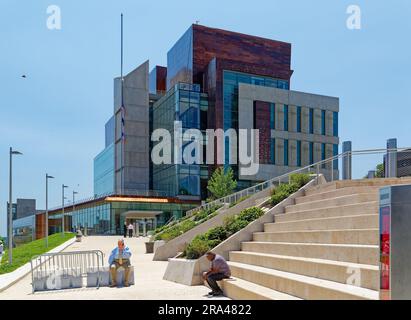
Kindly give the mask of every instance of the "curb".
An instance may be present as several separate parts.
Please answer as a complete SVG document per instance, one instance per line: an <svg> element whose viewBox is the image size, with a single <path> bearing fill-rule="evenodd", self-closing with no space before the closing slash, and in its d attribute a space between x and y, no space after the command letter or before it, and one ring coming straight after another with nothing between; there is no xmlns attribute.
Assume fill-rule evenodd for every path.
<svg viewBox="0 0 411 320"><path fill-rule="evenodd" d="M11 272L6 274L0 275L0 293L7 289L26 276L31 272L31 264L29 261L28 263ZM75 242L75 237L72 237L74 238L69 240L49 251L46 252L49 253L55 253L63 251L65 249L71 245Z"/></svg>

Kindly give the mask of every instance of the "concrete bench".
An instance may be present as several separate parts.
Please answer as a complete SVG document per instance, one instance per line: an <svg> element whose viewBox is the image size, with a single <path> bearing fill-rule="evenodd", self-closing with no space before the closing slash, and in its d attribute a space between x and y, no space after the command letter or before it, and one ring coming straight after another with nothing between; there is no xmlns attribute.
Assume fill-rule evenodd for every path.
<svg viewBox="0 0 411 320"><path fill-rule="evenodd" d="M103 287L105 286L109 286L111 283L111 277L110 268L108 267L102 267L104 268L100 268L100 277L99 286ZM91 268L87 273L87 287L97 287L98 272L96 269ZM121 267L117 269L117 282L119 286L122 286L124 282L124 269L125 268ZM130 268L129 279L129 283L130 285L134 285L134 268L132 265Z"/></svg>

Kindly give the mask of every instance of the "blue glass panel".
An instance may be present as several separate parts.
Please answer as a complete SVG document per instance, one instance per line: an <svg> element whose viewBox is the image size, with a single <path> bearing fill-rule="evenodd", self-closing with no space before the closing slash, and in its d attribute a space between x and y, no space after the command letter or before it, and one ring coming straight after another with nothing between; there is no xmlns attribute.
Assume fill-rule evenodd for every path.
<svg viewBox="0 0 411 320"><path fill-rule="evenodd" d="M338 137L338 112L333 112L333 136Z"/></svg>
<svg viewBox="0 0 411 320"><path fill-rule="evenodd" d="M299 166L300 168L301 164L301 141L297 141L297 166Z"/></svg>
<svg viewBox="0 0 411 320"><path fill-rule="evenodd" d="M314 133L314 112L313 108L310 108L309 111L309 133L312 134Z"/></svg>
<svg viewBox="0 0 411 320"><path fill-rule="evenodd" d="M299 106L297 106L297 132L301 132L301 107Z"/></svg>
<svg viewBox="0 0 411 320"><path fill-rule="evenodd" d="M289 124L288 120L289 120L288 114L289 116L288 109L288 105L284 105L284 131L288 131L289 129L288 122Z"/></svg>
<svg viewBox="0 0 411 320"><path fill-rule="evenodd" d="M288 140L284 140L284 166L288 166L289 164L289 158L288 154L289 148Z"/></svg>
<svg viewBox="0 0 411 320"><path fill-rule="evenodd" d="M310 164L313 164L314 162L314 147L313 142L309 142L309 158Z"/></svg>
<svg viewBox="0 0 411 320"><path fill-rule="evenodd" d="M321 133L322 135L326 135L326 112L325 110L321 110Z"/></svg>

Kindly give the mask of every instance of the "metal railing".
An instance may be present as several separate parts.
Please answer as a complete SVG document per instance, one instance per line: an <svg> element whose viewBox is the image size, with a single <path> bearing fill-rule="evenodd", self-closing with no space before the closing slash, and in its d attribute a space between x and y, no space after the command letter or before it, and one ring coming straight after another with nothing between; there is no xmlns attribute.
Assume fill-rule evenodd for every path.
<svg viewBox="0 0 411 320"><path fill-rule="evenodd" d="M352 164L352 157L355 156L374 155L383 154L389 154L404 151L409 151L411 148L396 148L394 149L374 149L351 151L347 151L326 159L286 173L263 182L239 191L211 202L209 202L191 210L187 211L186 215L191 215L202 209L208 209L217 205L231 204L239 200L240 198L254 194L285 182L289 182L292 175L299 173L307 173L314 174L318 177L321 173L330 181L339 180L339 165L338 160L342 158L342 170L351 180Z"/></svg>
<svg viewBox="0 0 411 320"><path fill-rule="evenodd" d="M104 255L102 251L98 250L93 250L89 251L68 252L52 253L47 253L33 257L31 261L32 288L32 292L38 291L70 288L75 287L77 288L82 287L83 279L91 273L95 276L96 287L98 288L100 283L100 273L104 264Z"/></svg>

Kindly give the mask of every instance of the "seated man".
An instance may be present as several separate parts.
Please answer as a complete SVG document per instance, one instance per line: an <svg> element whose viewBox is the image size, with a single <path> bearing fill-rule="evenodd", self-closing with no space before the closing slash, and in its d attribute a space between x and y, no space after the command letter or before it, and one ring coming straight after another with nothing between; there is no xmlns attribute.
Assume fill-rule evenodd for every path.
<svg viewBox="0 0 411 320"><path fill-rule="evenodd" d="M213 291L208 294L214 296L219 296L223 294L222 289L218 286L217 281L224 279L230 278L231 272L229 267L226 261L223 257L212 252L207 252L206 257L211 263L211 267L209 271L203 273L203 279L206 280L212 290Z"/></svg>
<svg viewBox="0 0 411 320"><path fill-rule="evenodd" d="M123 238L118 241L118 246L114 249L112 251L109 258L110 271L112 280L110 287L116 287L117 285L116 276L117 278L117 269L123 266L124 270L124 286L127 287L129 286L128 279L131 265L130 262L131 253L128 247L125 246Z"/></svg>

